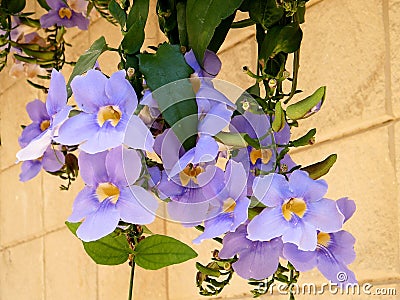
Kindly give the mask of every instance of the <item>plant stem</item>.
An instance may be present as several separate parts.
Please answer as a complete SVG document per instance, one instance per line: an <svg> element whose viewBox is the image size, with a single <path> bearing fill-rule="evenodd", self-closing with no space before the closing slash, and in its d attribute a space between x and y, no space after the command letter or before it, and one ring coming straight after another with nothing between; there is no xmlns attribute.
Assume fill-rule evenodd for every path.
<svg viewBox="0 0 400 300"><path fill-rule="evenodd" d="M132 265L131 269L130 280L129 295L128 300L132 300L133 290L134 274L135 268L135 264L134 260L131 261Z"/></svg>

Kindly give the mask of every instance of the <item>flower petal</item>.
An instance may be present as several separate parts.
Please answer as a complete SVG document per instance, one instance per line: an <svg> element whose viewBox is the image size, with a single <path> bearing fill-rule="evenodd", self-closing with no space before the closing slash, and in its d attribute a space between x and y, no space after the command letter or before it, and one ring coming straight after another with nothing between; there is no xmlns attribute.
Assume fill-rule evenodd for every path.
<svg viewBox="0 0 400 300"><path fill-rule="evenodd" d="M305 251L299 250L297 245L290 243L285 243L283 249L283 254L284 258L288 260L298 271L303 272L308 271L314 268L317 264L317 252L315 251Z"/></svg>
<svg viewBox="0 0 400 300"><path fill-rule="evenodd" d="M138 102L136 94L130 83L125 78L126 74L125 70L114 72L111 76L107 81L105 87L105 92L110 101L106 104L112 105L116 105L123 109L127 104L132 104L132 107L130 109L130 113L133 113L135 111Z"/></svg>
<svg viewBox="0 0 400 300"><path fill-rule="evenodd" d="M292 195L289 190L289 184L286 180L284 176L276 173L275 173L264 176L260 176L255 178L253 182L253 188L254 196L264 204L271 207L276 206L280 206L286 200L292 197Z"/></svg>
<svg viewBox="0 0 400 300"><path fill-rule="evenodd" d="M90 186L95 186L99 183L108 182L109 180L105 164L107 155L107 151L106 151L95 154L90 154L83 152L81 152L78 159L80 174L85 183Z"/></svg>
<svg viewBox="0 0 400 300"><path fill-rule="evenodd" d="M138 186L131 186L121 190L119 199L116 205L120 213L122 220L133 224L148 224L153 222L155 218L155 214L158 207L158 203L156 199L153 194Z"/></svg>
<svg viewBox="0 0 400 300"><path fill-rule="evenodd" d="M41 135L42 131L40 128L40 124L38 123L31 123L31 124L25 127L22 132L21 135L18 140L21 147L25 147L26 146L34 139Z"/></svg>
<svg viewBox="0 0 400 300"><path fill-rule="evenodd" d="M248 248L242 252L239 253L240 257L232 266L236 273L244 279L248 279L252 278L257 280L261 280L266 278L272 275L277 269L279 262L279 257L282 251L283 244L281 239L277 238L267 242L253 242L252 248Z"/></svg>
<svg viewBox="0 0 400 300"><path fill-rule="evenodd" d="M328 188L327 183L323 180L314 180L309 177L307 172L298 170L295 170L291 175L289 181L290 188L297 198L302 198L307 201L315 201L321 199L326 193Z"/></svg>
<svg viewBox="0 0 400 300"><path fill-rule="evenodd" d="M46 102L46 108L49 115L52 116L60 111L66 106L67 102L67 96L66 83L64 78L62 74L53 68L51 75L50 85Z"/></svg>
<svg viewBox="0 0 400 300"><path fill-rule="evenodd" d="M115 205L109 200L104 200L100 205L96 211L87 216L83 222L79 227L76 233L78 237L82 240L86 242L94 241L99 239L113 232L117 226L120 219L120 214Z"/></svg>
<svg viewBox="0 0 400 300"><path fill-rule="evenodd" d="M41 123L44 120L49 120L50 118L49 114L47 112L46 108L46 104L41 101L37 99L30 102L26 105L26 110L30 118L33 122Z"/></svg>
<svg viewBox="0 0 400 300"><path fill-rule="evenodd" d="M72 213L67 220L70 222L79 222L87 216L95 212L99 208L100 204L95 193L95 189L85 186L79 193L76 197L73 204Z"/></svg>
<svg viewBox="0 0 400 300"><path fill-rule="evenodd" d="M35 177L40 171L42 167L42 165L40 161L38 160L27 160L29 161L24 161L21 166L21 172L19 175L19 179L21 182L25 182Z"/></svg>
<svg viewBox="0 0 400 300"><path fill-rule="evenodd" d="M124 144L135 149L145 150L151 152L153 152L154 139L152 134L148 128L138 116L132 115L128 122L128 123L123 140Z"/></svg>
<svg viewBox="0 0 400 300"><path fill-rule="evenodd" d="M140 157L136 150L128 149L121 146L109 151L106 158L106 167L108 175L110 181L118 186L125 186L133 184L139 177L141 172L142 166L141 158Z"/></svg>
<svg viewBox="0 0 400 300"><path fill-rule="evenodd" d="M77 145L81 143L94 136L100 128L95 116L87 113L82 112L77 115L70 118L63 123L59 129L58 135L55 139L55 141L61 144L66 145Z"/></svg>
<svg viewBox="0 0 400 300"><path fill-rule="evenodd" d="M124 132L120 131L113 127L111 123L106 122L94 135L87 139L87 141L81 144L79 147L81 150L92 154L104 151L113 148L120 146L122 144Z"/></svg>
<svg viewBox="0 0 400 300"><path fill-rule="evenodd" d="M62 152L54 149L51 148L53 147L48 147L46 151L44 152L42 160L43 169L50 172L54 172L60 170L64 164L65 162L65 157Z"/></svg>
<svg viewBox="0 0 400 300"><path fill-rule="evenodd" d="M204 222L204 226L205 228L204 232L195 239L194 238L193 243L197 244L206 239L210 239L216 237L217 237L229 231L231 228L233 221L233 215L229 213L222 213L211 219Z"/></svg>
<svg viewBox="0 0 400 300"><path fill-rule="evenodd" d="M303 217L303 221L313 224L315 228L324 232L334 232L340 230L342 227L344 219L343 215L339 211L335 201L328 199L323 198L321 200L307 203L307 209Z"/></svg>
<svg viewBox="0 0 400 300"><path fill-rule="evenodd" d="M91 113L96 113L99 107L106 105L108 101L108 99L105 93L105 87L107 82L107 78L104 74L97 70L89 70L85 75L81 75L77 76L72 80L71 85L75 99L78 105L84 112Z"/></svg>
<svg viewBox="0 0 400 300"><path fill-rule="evenodd" d="M283 243L292 243L298 246L299 250L310 251L314 251L317 246L317 230L312 224L305 222L301 219L296 219L298 220L289 222L290 226L284 233L282 236Z"/></svg>
<svg viewBox="0 0 400 300"><path fill-rule="evenodd" d="M245 170L242 164L234 161L230 160L226 166L225 177L225 183L228 193L231 198L236 200L240 197L246 193L247 183L247 175Z"/></svg>
<svg viewBox="0 0 400 300"><path fill-rule="evenodd" d="M50 130L44 130L41 135L34 139L25 147L19 151L16 155L18 161L23 161L36 159L41 157L47 148L50 144L52 139L52 135Z"/></svg>
<svg viewBox="0 0 400 300"><path fill-rule="evenodd" d="M233 113L233 112L230 108L229 110L225 104L215 104L212 108L205 116L202 120L199 121L198 128L198 132L201 134L205 134L213 136L218 133L228 125L229 125L230 119Z"/></svg>
<svg viewBox="0 0 400 300"><path fill-rule="evenodd" d="M289 228L288 222L283 218L281 207L277 207L273 208L266 208L258 215L251 220L247 227L248 233L247 237L251 240L256 241L268 241L276 237L282 236Z"/></svg>
<svg viewBox="0 0 400 300"><path fill-rule="evenodd" d="M247 232L247 227L244 225L242 225L237 228L235 232L231 232L227 233L223 239L223 246L219 253L219 258L226 259L231 258L235 255L245 250L246 249L251 247L252 241L246 238Z"/></svg>
<svg viewBox="0 0 400 300"><path fill-rule="evenodd" d="M344 216L344 222L346 222L354 213L356 209L356 205L354 201L349 199L346 196L345 198L341 198L336 201L337 207L338 205L339 210Z"/></svg>

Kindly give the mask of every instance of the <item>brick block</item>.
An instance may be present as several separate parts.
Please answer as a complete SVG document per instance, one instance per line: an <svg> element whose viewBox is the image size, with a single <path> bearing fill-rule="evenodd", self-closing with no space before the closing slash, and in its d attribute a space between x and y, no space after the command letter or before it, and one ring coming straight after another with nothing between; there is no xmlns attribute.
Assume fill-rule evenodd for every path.
<svg viewBox="0 0 400 300"><path fill-rule="evenodd" d="M96 273L96 266L84 250L81 242L66 228L65 229L53 232L46 235L44 239L45 244L45 285L46 299L96 299L97 290Z"/></svg>
<svg viewBox="0 0 400 300"><path fill-rule="evenodd" d="M306 14L306 23L302 26L304 33L302 45L298 88L305 92L296 97L293 102L310 94L320 86L327 85L327 99L322 109L316 116L302 122L304 130L319 123L319 136L326 138L339 135L344 131L354 130L382 122L380 117L388 114L385 96L385 74L384 70L385 58L385 36L381 1L354 1L335 0L320 2L309 9Z"/></svg>
<svg viewBox="0 0 400 300"><path fill-rule="evenodd" d="M0 299L4 300L15 299L26 299L39 300L44 299L43 254L43 240L40 238L4 250L0 252L0 266L1 270L0 275Z"/></svg>
<svg viewBox="0 0 400 300"><path fill-rule="evenodd" d="M0 124L1 143L0 150L0 170L15 164L16 158L15 156L20 147L18 143L18 136L22 133L21 125L29 125L31 122L25 108L26 104L39 96L38 90L32 87L24 80L20 80L13 82L13 86L3 92L1 96L1 107L2 105ZM41 100L44 100L43 95L40 95Z"/></svg>
<svg viewBox="0 0 400 300"><path fill-rule="evenodd" d="M6 246L42 233L43 229L43 221L42 212L43 210L41 184L41 175L28 182L24 183L19 182L18 175L20 171L20 166L13 166L13 167L3 171L0 174L1 199L0 200L0 246Z"/></svg>

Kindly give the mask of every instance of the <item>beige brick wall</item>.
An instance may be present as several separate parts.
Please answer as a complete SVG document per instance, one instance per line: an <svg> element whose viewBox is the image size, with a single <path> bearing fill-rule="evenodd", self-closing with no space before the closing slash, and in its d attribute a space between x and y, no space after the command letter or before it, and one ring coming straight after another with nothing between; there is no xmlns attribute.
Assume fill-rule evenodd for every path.
<svg viewBox="0 0 400 300"><path fill-rule="evenodd" d="M307 11L301 59L300 88L309 94L321 85L328 85L328 97L323 110L314 117L303 122L296 135L316 126L318 130L317 144L310 148L297 151L293 156L296 162L305 165L321 159L334 152L338 153L338 162L326 178L330 185L328 195L333 198L348 196L356 200L358 211L346 226L357 238L356 249L358 257L351 267L356 273L360 282L369 282L378 287L396 288L400 294L400 224L399 220L400 150L400 0L367 1L357 0L311 0ZM38 97L44 101L44 96L23 81L9 78L6 70L0 74L0 136L0 300L81 299L105 300L127 298L129 267L125 265L115 267L97 266L86 256L79 241L71 235L63 224L70 211L74 197L82 186L82 182L76 183L70 192L59 191L59 180L44 173L26 184L18 183L19 166L14 165L21 125L30 121L24 109L26 103ZM200 299L195 286L195 273L194 260L180 265L153 272L137 269L135 284L135 300L169 299L173 300ZM242 66L254 66L256 51L253 31L246 29L236 29L229 34L229 38L220 51L223 67L220 78L245 88L251 82L241 71ZM95 20L88 32L69 31L69 41L75 46L67 53L74 60L100 35L105 35L109 45L117 46L121 40L118 29L101 20ZM158 220L150 228L157 233L168 234L189 243L198 234L193 230L184 230L180 225ZM250 299L246 282L236 277L232 283L220 297L230 299ZM154 15L148 22L146 46L162 40ZM102 56L100 63L105 73L114 72L119 58L112 53ZM201 262L206 263L210 256L210 248L217 246L211 242L205 242L196 248ZM316 270L302 275L302 282L326 282ZM338 296L334 299L363 299L368 296ZM394 296L371 296L371 299L398 299ZM288 299L288 296L274 296L273 299ZM71 70L65 67L64 75L68 76ZM31 9L36 9L32 1L28 1ZM307 299L311 296L300 296L295 299ZM326 294L323 299L334 297Z"/></svg>

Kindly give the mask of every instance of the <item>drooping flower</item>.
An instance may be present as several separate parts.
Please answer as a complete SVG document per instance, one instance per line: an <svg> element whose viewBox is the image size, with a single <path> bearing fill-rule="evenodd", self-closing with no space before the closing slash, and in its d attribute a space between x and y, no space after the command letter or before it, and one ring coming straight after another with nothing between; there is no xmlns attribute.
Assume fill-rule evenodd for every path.
<svg viewBox="0 0 400 300"><path fill-rule="evenodd" d="M239 258L232 266L235 272L244 279L251 279L262 280L272 275L277 269L282 251L283 245L281 238L275 238L268 241L252 241L247 238L247 225L240 225L235 232L229 232L223 239L223 247L219 253L219 257L223 259L231 258L238 254Z"/></svg>
<svg viewBox="0 0 400 300"><path fill-rule="evenodd" d="M114 231L120 220L134 224L150 224L155 218L155 211L158 205L156 198L149 192L143 188L134 184L140 176L142 166L141 159L136 150L128 149L122 146L106 151L95 154L88 154L82 151L79 157L79 165L80 173L86 185L76 198L73 207L73 212L67 221L76 222L83 221L77 231L78 237L84 241L91 241L99 239Z"/></svg>
<svg viewBox="0 0 400 300"><path fill-rule="evenodd" d="M19 140L25 147L18 152L16 156L19 161L33 160L41 157L55 137L60 126L68 117L71 107L67 106L67 94L65 80L62 74L54 69L53 68L48 95L45 103L38 100L35 100L27 104L27 111L30 117L33 122L24 129Z"/></svg>
<svg viewBox="0 0 400 300"><path fill-rule="evenodd" d="M217 55L213 52L207 49L205 52L202 67L198 62L192 49L185 54L185 59L187 63L194 71L197 77L201 77L212 78L216 77L219 72L221 68L221 62Z"/></svg>
<svg viewBox="0 0 400 300"><path fill-rule="evenodd" d="M284 244L283 255L289 261L301 272L307 271L317 267L326 278L332 282L337 284L342 287L346 287L347 285L357 283L354 273L348 269L347 265L353 262L356 256L354 250L355 238L347 231L342 230L334 233L318 232L317 241L318 239L317 248L313 251L305 251L299 250L297 246L291 243ZM355 205L354 201L347 198L342 198L336 201L341 212L345 217L347 221L355 211Z"/></svg>
<svg viewBox="0 0 400 300"><path fill-rule="evenodd" d="M61 127L59 131L59 135L56 141L65 145L78 145L81 150L91 154L101 152L111 148L117 147L124 143L133 148L151 151L154 141L151 133L141 119L137 116L133 115L138 103L136 93L130 84L125 78L125 71L119 71L114 73L109 79L98 70L89 70L86 75L80 76L76 76L71 83L71 85L76 102L81 110L81 113L68 119Z"/></svg>
<svg viewBox="0 0 400 300"><path fill-rule="evenodd" d="M323 180L312 180L305 171L296 170L291 175L288 182L284 176L276 173L255 178L253 185L254 196L267 207L249 223L248 228L249 233L248 238L252 240L267 241L277 237L282 237L283 242L288 243L292 243L298 246L300 250L310 251L316 249L317 243L317 231L330 232L336 232L340 230L343 224L344 218L337 207L335 201L323 197L327 191L327 183Z"/></svg>
<svg viewBox="0 0 400 300"><path fill-rule="evenodd" d="M204 223L205 229L203 233L192 242L199 243L205 239L210 239L219 236L224 233L234 231L248 219L248 208L251 200L246 197L247 187L247 174L242 164L230 160L227 164L223 180L212 180L207 189L212 189L210 197L215 197L221 202L216 212L212 213L217 216L206 219Z"/></svg>
<svg viewBox="0 0 400 300"><path fill-rule="evenodd" d="M60 26L64 26L68 28L76 26L82 30L87 30L89 25L89 20L79 11L74 10L74 8L80 10L84 6L86 1L81 0L77 1L73 1L72 5L67 5L66 1L60 0L47 0L47 4L49 5L51 9L48 13L43 15L40 19L40 23L42 28L47 28L55 25ZM75 3L77 2L83 2L81 3Z"/></svg>
<svg viewBox="0 0 400 300"><path fill-rule="evenodd" d="M20 181L25 182L35 177L39 173L42 168L46 171L51 172L55 172L61 169L65 162L65 157L61 151L54 149L50 146L44 152L42 157L37 159L24 161L21 166L21 172L19 176Z"/></svg>

